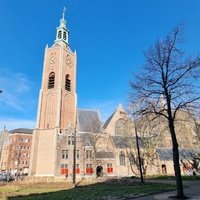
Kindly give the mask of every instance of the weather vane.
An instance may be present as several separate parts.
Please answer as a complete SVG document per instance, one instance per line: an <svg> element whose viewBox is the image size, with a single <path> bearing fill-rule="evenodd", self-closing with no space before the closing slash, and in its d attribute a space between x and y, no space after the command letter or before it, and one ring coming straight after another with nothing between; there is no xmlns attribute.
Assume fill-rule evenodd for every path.
<svg viewBox="0 0 200 200"><path fill-rule="evenodd" d="M66 12L66 9L65 5L63 9L63 15L62 13L63 16L63 20Z"/></svg>

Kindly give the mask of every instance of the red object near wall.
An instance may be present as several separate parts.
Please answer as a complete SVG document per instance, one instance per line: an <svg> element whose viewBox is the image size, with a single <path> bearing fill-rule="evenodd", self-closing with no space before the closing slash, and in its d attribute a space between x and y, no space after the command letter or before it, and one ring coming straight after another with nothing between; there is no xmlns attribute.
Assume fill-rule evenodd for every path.
<svg viewBox="0 0 200 200"><path fill-rule="evenodd" d="M88 174L92 174L93 172L93 168L86 168L86 173Z"/></svg>
<svg viewBox="0 0 200 200"><path fill-rule="evenodd" d="M76 174L79 174L80 173L80 169L78 167L76 170Z"/></svg>
<svg viewBox="0 0 200 200"><path fill-rule="evenodd" d="M63 175L64 174L68 174L68 169L64 168L61 168L61 174Z"/></svg>
<svg viewBox="0 0 200 200"><path fill-rule="evenodd" d="M107 173L112 173L113 172L113 168L112 167L108 167L110 168L107 168Z"/></svg>
<svg viewBox="0 0 200 200"><path fill-rule="evenodd" d="M93 168L90 168L90 174L94 173L93 172Z"/></svg>

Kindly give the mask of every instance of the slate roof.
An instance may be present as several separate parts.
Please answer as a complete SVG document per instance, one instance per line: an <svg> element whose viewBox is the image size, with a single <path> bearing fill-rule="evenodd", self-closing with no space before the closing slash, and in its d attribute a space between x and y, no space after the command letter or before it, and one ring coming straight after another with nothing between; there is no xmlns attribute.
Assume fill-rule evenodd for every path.
<svg viewBox="0 0 200 200"><path fill-rule="evenodd" d="M200 150L194 149L179 149L179 159L182 160L187 159L191 159L195 158L196 153L197 154L200 154ZM158 153L160 160L164 161L165 160L173 160L172 149L168 149L162 148L164 149L159 148L161 149L157 149L156 152Z"/></svg>
<svg viewBox="0 0 200 200"><path fill-rule="evenodd" d="M96 156L97 160L99 158L103 159L101 158L114 158L114 156L113 152L109 152L101 151L100 152L96 152Z"/></svg>
<svg viewBox="0 0 200 200"><path fill-rule="evenodd" d="M104 122L103 127L105 129L106 129L113 117L115 113L119 112L121 115L122 113L125 114L124 110L121 104L119 104L117 108L108 119Z"/></svg>
<svg viewBox="0 0 200 200"><path fill-rule="evenodd" d="M10 134L17 133L28 134L32 134L33 133L33 129L21 128L17 128L19 129L14 129L8 132L12 133Z"/></svg>
<svg viewBox="0 0 200 200"><path fill-rule="evenodd" d="M101 129L101 122L99 112L98 110L79 109L77 110L78 116L78 128L79 132L83 132L90 133L88 132L94 133L98 133L102 132Z"/></svg>
<svg viewBox="0 0 200 200"><path fill-rule="evenodd" d="M121 148L119 149L128 148L133 148L135 145L135 137L130 137L116 136L112 136L113 141L116 148Z"/></svg>
<svg viewBox="0 0 200 200"><path fill-rule="evenodd" d="M92 133L83 133L81 134L80 135L82 142L83 140L83 145L86 146L94 146L94 143L93 138L91 134Z"/></svg>
<svg viewBox="0 0 200 200"><path fill-rule="evenodd" d="M106 129L112 118L115 113L115 111L105 122L103 126L104 129Z"/></svg>

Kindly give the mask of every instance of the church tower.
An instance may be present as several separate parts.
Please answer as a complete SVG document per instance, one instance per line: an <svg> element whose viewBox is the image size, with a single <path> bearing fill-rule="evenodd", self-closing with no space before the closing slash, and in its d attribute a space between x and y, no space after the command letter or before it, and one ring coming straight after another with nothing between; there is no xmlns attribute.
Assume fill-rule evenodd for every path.
<svg viewBox="0 0 200 200"><path fill-rule="evenodd" d="M64 131L70 127L72 128L75 126L76 110L77 95L76 94L76 52L72 52L69 46L69 32L67 28L67 24L65 18L65 11L64 9L62 19L60 20L60 24L56 31L56 38L53 45L50 47L46 46L45 51L43 67L42 83L39 96L36 128L33 135L33 144L31 156L30 167L30 175L41 176L54 176L55 174L57 162L57 136Z"/></svg>

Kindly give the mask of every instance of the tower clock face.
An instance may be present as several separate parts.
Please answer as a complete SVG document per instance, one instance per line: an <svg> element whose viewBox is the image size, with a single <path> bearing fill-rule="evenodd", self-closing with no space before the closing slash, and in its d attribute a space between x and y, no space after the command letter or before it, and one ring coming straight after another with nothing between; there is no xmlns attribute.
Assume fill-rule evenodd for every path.
<svg viewBox="0 0 200 200"><path fill-rule="evenodd" d="M70 55L68 54L66 57L66 61L67 67L71 67L70 68L72 67L72 63Z"/></svg>
<svg viewBox="0 0 200 200"><path fill-rule="evenodd" d="M50 59L50 64L55 64L56 59L55 56L51 56Z"/></svg>
<svg viewBox="0 0 200 200"><path fill-rule="evenodd" d="M51 66L49 67L53 69L56 62L56 52L51 52L49 60L50 65Z"/></svg>

